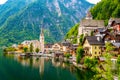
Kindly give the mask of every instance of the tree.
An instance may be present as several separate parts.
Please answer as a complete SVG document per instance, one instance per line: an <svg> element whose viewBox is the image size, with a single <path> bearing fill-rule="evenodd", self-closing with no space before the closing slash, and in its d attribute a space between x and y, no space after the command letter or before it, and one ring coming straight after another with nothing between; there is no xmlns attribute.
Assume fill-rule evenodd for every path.
<svg viewBox="0 0 120 80"><path fill-rule="evenodd" d="M110 52L110 51L114 50L114 48L110 42L108 42L105 44L106 50L106 52Z"/></svg>
<svg viewBox="0 0 120 80"><path fill-rule="evenodd" d="M80 63L80 59L84 56L84 49L82 47L78 47L77 51L76 62L79 63Z"/></svg>
<svg viewBox="0 0 120 80"><path fill-rule="evenodd" d="M85 57L84 64L88 69L94 69L98 63L98 60L94 59L96 58Z"/></svg>
<svg viewBox="0 0 120 80"><path fill-rule="evenodd" d="M117 73L119 77L117 78L120 80L120 54L117 59L117 71L118 69Z"/></svg>
<svg viewBox="0 0 120 80"><path fill-rule="evenodd" d="M30 46L30 52L33 52L33 43L31 43Z"/></svg>
<svg viewBox="0 0 120 80"><path fill-rule="evenodd" d="M84 34L81 34L80 37L80 44L81 46L84 38Z"/></svg>
<svg viewBox="0 0 120 80"><path fill-rule="evenodd" d="M103 65L105 65L104 69L107 71L105 71L105 75L107 79L108 80L113 80L113 78L112 65L113 65L111 60L112 56L111 54L107 53L105 55L105 60L106 58L105 62L107 62Z"/></svg>
<svg viewBox="0 0 120 80"><path fill-rule="evenodd" d="M39 48L36 48L35 52L36 51L37 54L39 52Z"/></svg>
<svg viewBox="0 0 120 80"><path fill-rule="evenodd" d="M68 58L72 55L70 53L66 53L64 56L67 58Z"/></svg>
<svg viewBox="0 0 120 80"><path fill-rule="evenodd" d="M92 37L94 35L94 31L91 31L90 35L91 34Z"/></svg>
<svg viewBox="0 0 120 80"><path fill-rule="evenodd" d="M117 63L120 64L120 54L117 59Z"/></svg>
<svg viewBox="0 0 120 80"><path fill-rule="evenodd" d="M25 53L28 52L28 47L24 47L23 49Z"/></svg>

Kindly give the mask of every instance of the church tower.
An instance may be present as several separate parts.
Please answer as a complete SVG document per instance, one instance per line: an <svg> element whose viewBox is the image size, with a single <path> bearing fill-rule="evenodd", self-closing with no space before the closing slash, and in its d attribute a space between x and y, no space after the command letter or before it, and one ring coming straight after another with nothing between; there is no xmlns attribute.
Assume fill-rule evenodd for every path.
<svg viewBox="0 0 120 80"><path fill-rule="evenodd" d="M88 11L86 15L86 18L84 19L93 19L93 17L90 11Z"/></svg>
<svg viewBox="0 0 120 80"><path fill-rule="evenodd" d="M44 52L44 35L43 28L41 28L40 39L40 50L43 54Z"/></svg>

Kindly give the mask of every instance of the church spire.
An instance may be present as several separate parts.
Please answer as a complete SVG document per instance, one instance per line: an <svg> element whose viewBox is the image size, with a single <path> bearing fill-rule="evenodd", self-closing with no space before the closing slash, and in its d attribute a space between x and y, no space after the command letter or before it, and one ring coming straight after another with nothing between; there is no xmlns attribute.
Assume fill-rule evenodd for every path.
<svg viewBox="0 0 120 80"><path fill-rule="evenodd" d="M86 18L84 19L93 19L93 17L90 11L88 11L86 15Z"/></svg>
<svg viewBox="0 0 120 80"><path fill-rule="evenodd" d="M41 26L40 38L40 50L43 54L44 52L44 32L42 27Z"/></svg>

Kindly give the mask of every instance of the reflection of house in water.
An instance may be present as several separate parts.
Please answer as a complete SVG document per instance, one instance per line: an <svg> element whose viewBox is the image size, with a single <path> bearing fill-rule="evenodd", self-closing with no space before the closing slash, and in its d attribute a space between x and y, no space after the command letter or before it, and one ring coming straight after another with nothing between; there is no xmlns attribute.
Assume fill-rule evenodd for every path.
<svg viewBox="0 0 120 80"><path fill-rule="evenodd" d="M54 65L56 67L60 67L60 66L64 68L66 67L65 63L62 61L57 59L57 60L54 58L52 58L52 65Z"/></svg>

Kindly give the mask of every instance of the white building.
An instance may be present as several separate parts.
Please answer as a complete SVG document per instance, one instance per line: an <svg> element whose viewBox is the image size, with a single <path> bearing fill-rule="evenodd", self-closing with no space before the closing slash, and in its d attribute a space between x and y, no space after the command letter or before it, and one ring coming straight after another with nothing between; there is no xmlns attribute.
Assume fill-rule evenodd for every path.
<svg viewBox="0 0 120 80"><path fill-rule="evenodd" d="M104 20L94 20L90 12L88 12L85 18L86 19L81 20L78 30L78 42L79 44L79 39L81 34L88 35L92 34L91 33L91 31L93 31L98 28L103 28L104 26Z"/></svg>

